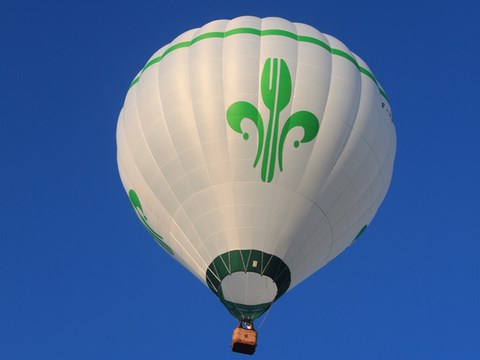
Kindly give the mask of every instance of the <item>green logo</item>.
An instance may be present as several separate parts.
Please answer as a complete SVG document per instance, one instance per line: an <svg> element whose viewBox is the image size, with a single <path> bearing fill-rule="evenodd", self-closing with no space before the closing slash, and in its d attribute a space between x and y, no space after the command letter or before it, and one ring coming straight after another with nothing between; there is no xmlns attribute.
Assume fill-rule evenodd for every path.
<svg viewBox="0 0 480 360"><path fill-rule="evenodd" d="M236 132L242 134L245 140L249 140L249 134L242 131L241 124L244 119L248 119L254 123L258 133L257 151L253 166L256 167L262 157L261 179L265 182L271 182L274 176L276 161L278 153L278 164L280 171L283 171L283 151L287 134L296 126L304 129L303 139L294 141L293 146L297 149L301 143L308 143L316 137L320 126L317 117L309 111L299 111L291 115L285 122L280 130L279 122L280 114L291 101L292 87L290 72L284 59L268 58L264 65L261 78L261 93L264 104L269 111L269 117L266 136L264 130L264 122L258 109L250 103L245 101L238 101L229 106L226 115L229 126Z"/></svg>
<svg viewBox="0 0 480 360"><path fill-rule="evenodd" d="M173 256L174 254L172 250L164 241L163 237L157 233L152 229L148 223L147 217L145 215L139 197L133 189L130 189L128 193L131 204L142 223L147 230L153 237L156 242L165 250L171 255Z"/></svg>

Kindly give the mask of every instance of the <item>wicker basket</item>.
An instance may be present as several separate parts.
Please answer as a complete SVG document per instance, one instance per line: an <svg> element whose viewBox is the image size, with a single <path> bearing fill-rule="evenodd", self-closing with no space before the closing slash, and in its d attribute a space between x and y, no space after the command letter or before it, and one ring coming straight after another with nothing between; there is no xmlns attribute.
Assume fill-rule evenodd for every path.
<svg viewBox="0 0 480 360"><path fill-rule="evenodd" d="M232 337L232 351L247 354L253 354L255 351L257 343L257 334L255 330L251 329L245 329L241 327L237 327L234 331Z"/></svg>

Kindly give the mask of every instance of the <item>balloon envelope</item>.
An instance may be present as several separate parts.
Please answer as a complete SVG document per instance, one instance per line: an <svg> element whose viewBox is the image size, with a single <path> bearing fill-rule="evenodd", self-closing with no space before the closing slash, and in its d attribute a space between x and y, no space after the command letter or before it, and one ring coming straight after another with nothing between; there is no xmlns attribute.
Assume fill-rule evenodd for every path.
<svg viewBox="0 0 480 360"><path fill-rule="evenodd" d="M137 214L143 224L165 251L207 285L236 318L254 320L270 307L273 302L330 261L347 247L366 229L384 198L391 180L396 144L396 136L388 99L367 65L338 40L307 25L276 18L239 17L235 19L214 21L198 29L188 31L155 53L131 84L117 125L118 166L122 181Z"/></svg>

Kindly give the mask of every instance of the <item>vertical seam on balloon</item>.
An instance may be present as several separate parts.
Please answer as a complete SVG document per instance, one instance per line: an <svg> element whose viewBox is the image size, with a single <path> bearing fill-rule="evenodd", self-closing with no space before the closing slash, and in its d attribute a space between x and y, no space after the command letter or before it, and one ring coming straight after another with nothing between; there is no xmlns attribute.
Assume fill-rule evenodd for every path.
<svg viewBox="0 0 480 360"><path fill-rule="evenodd" d="M248 271L246 269L246 267L245 262L243 256L241 248L239 252L243 267L244 272Z"/></svg>
<svg viewBox="0 0 480 360"><path fill-rule="evenodd" d="M192 256L189 251L187 251L178 239L170 232L169 233L169 234L175 241L187 256L191 259L193 263L197 266L198 272L195 272L199 275L202 275L200 278L200 276L196 276L199 278L203 280L203 275L204 272L202 268L198 263ZM177 224L178 229L182 232L182 234L186 237L185 235L179 226ZM172 217L172 221L176 223L174 219ZM187 263L186 260L185 263ZM182 259L183 261L183 256Z"/></svg>
<svg viewBox="0 0 480 360"><path fill-rule="evenodd" d="M221 281L218 269L217 269L216 265L212 260L212 264L215 270L215 272L214 272L211 270L210 269L210 265L207 269L207 271L209 270L211 271L214 276L219 282L220 284L221 282Z"/></svg>
<svg viewBox="0 0 480 360"><path fill-rule="evenodd" d="M152 162L156 165L159 173L161 173L160 169L157 164L144 133L138 109L138 101L139 85L138 85L134 94L135 100L134 104L136 116L136 122L142 137L143 143L150 157ZM159 200L156 195L152 188L150 182L149 184L143 175L141 175L143 181L154 195L159 203ZM137 164L134 160L133 162L140 174L142 174ZM132 152L132 160L134 158ZM147 205L142 205L145 206Z"/></svg>
<svg viewBox="0 0 480 360"><path fill-rule="evenodd" d="M345 192L349 187L349 186L353 186L353 184L350 178L348 178L348 183L338 196L330 208L331 209L338 203L342 205L343 208L343 204L340 201L340 199ZM332 251L334 245L339 236L334 237L333 234L333 228L332 229L332 242L327 257L329 257ZM344 214L334 225L333 223L333 227L337 226L341 220L345 218L345 215L347 211L345 208ZM327 217L328 219L328 215L327 213ZM329 218L329 222L330 224L330 220Z"/></svg>
<svg viewBox="0 0 480 360"><path fill-rule="evenodd" d="M351 209L359 203L362 199L365 194L369 191L371 191L372 181L364 190L360 192L357 199L353 205L352 205ZM381 197L382 192L380 192L370 204L366 210L360 215L359 219L363 217L365 214L369 212L372 207L376 204L379 197ZM351 229L364 221L358 221L358 220L354 223L343 232L336 237L336 240L340 238ZM374 155L375 159L378 166L378 175L383 177L381 173L381 165L375 153ZM367 145L372 153L374 153L373 151L365 140L364 140ZM355 188L355 185L350 181L351 185ZM386 187L384 186L383 185L383 181L382 183L382 189ZM344 219L345 215L341 218ZM330 253L329 256L330 258Z"/></svg>
<svg viewBox="0 0 480 360"><path fill-rule="evenodd" d="M261 81L263 68L265 61L265 57L262 52L264 40L264 36L260 36L264 31L264 25L265 19L260 19L260 25L259 48L258 64L257 99L256 108L260 110L264 108L263 98L262 94L262 90ZM268 219L268 228L272 228L271 224L273 224L273 211L270 211ZM277 192L278 194L277 187L279 186L275 183L271 185L275 187L271 190L275 195L272 199L278 199ZM266 132L262 140L262 154L265 152L267 144L266 143ZM268 248L268 252L272 254L276 254L276 248L278 245L278 241L274 248ZM264 122L265 117L262 113L262 121ZM259 166L257 172L261 170L261 166ZM265 249L267 247L262 247ZM269 209L272 210L272 207Z"/></svg>
<svg viewBox="0 0 480 360"><path fill-rule="evenodd" d="M246 263L248 269L248 265L249 266L252 253L252 249L249 250L249 255L247 261L247 265Z"/></svg>
<svg viewBox="0 0 480 360"><path fill-rule="evenodd" d="M228 262L229 266L228 268L229 274L232 274L232 264L231 257L231 253L229 250L228 255Z"/></svg>
<svg viewBox="0 0 480 360"><path fill-rule="evenodd" d="M227 126L226 125L226 121L223 121L227 152L228 164L229 169L230 173L230 182L223 183L232 191L233 200L235 200L236 194L235 195L234 176L235 176L232 161L231 151L230 148L232 144L231 143ZM231 236L225 235L227 244L231 248L240 247L240 238L238 228L239 219L238 218L238 211L236 207L232 208L235 224L235 236ZM221 67L222 77L222 94L225 90L225 82L226 76L224 59L226 54L225 51L226 48L225 43L225 37L222 41L222 63ZM224 97L222 97L223 105L223 116L226 116L227 108ZM231 19L224 24L226 29L231 23Z"/></svg>
<svg viewBox="0 0 480 360"><path fill-rule="evenodd" d="M394 159L396 144L395 142L389 142L390 146L387 150L387 154L383 160L380 164L379 169L379 175L381 176L382 180L382 189L383 195L385 198L387 191L388 193L389 186L392 178L393 172L393 167ZM386 176L385 175L384 171L383 171L385 164L386 164L391 160L392 165L390 166ZM390 131L390 135L392 138L392 135Z"/></svg>
<svg viewBox="0 0 480 360"><path fill-rule="evenodd" d="M363 77L360 72L356 72L357 81L360 87L359 92L356 98L356 107L354 112L352 115L352 125L344 124L350 128L347 136L337 157L331 169L330 174L327 178L327 183L338 162L342 156L352 135L353 130L357 119L363 94ZM350 178L348 180L348 185L346 186L333 204L332 207L340 201L341 197L345 192L349 186L355 187ZM336 240L332 237L332 245L329 252L328 257L333 249L333 246ZM344 216L340 218L340 220L345 218L348 212L353 206L349 209L346 209ZM348 55L354 57L353 53ZM335 226L339 223L338 223L333 225Z"/></svg>
<svg viewBox="0 0 480 360"><path fill-rule="evenodd" d="M390 153L390 147L393 147L393 155L395 154L396 144L396 138L395 141L389 141L390 146L387 150L386 154L382 162L380 162L380 167L379 167L382 178L385 182L389 182L388 177L389 176L385 177L384 176L382 169L384 165L389 157ZM392 132L393 131L389 131L389 134L391 138L395 138L395 137ZM393 128L394 128L393 124L393 120L389 125L390 126ZM392 172L388 172L391 174L393 175ZM391 180L391 175L390 176L390 182Z"/></svg>
<svg viewBox="0 0 480 360"><path fill-rule="evenodd" d="M266 265L264 267L264 253L262 250L261 254L260 265L260 275L263 276L267 268L270 261L273 257L274 256L270 256L270 258ZM277 292L278 294L278 291Z"/></svg>
<svg viewBox="0 0 480 360"><path fill-rule="evenodd" d="M192 52L193 46L188 48L187 59L187 64L186 68L188 83L188 90L189 96L192 101L190 101L190 105L193 116L193 119L197 119L195 109L193 92L191 84L191 71L190 66L192 59ZM192 127L196 128L194 132L200 146L202 153L203 159L205 160L205 155L204 151L199 134L197 121L193 121ZM205 268L208 268L208 264L215 258L211 253L209 248L203 244L205 251L209 257L209 262L202 258L206 266ZM196 228L191 220L190 216L187 215L193 230L196 234L199 239L202 239ZM182 209L188 200L187 198L181 205ZM202 27L195 32L195 35L202 31ZM192 196L196 196L193 192L193 186L192 188ZM212 183L210 178L210 188L212 187ZM208 170L205 165L205 169L208 175ZM218 254L218 248L215 246L216 251ZM191 36L193 40L196 36ZM207 162L204 160L204 164ZM213 244L215 245L214 241Z"/></svg>
<svg viewBox="0 0 480 360"><path fill-rule="evenodd" d="M152 194L154 194L153 190L150 185L146 180L141 174L141 172L136 163L129 143L128 141L125 141L126 146L125 147L128 152L130 155L132 164L134 165L142 180L142 181ZM175 255L171 249L171 242L170 245L163 241L162 240L160 244L156 238L153 234L150 234L159 245L168 253L172 256L176 256ZM138 111L135 105L136 116L138 124L139 120ZM122 125L121 129L124 135L122 136L126 139L125 133L126 134L125 130ZM140 132L141 132L143 137L143 132L141 127L139 123ZM143 208L147 208L151 209L144 203ZM167 248L161 245L161 243L165 244ZM125 175L128 180L128 177L125 172ZM130 185L133 182L129 181ZM123 163L122 161L119 162ZM162 239L164 240L163 236ZM147 144L146 141L145 144ZM170 251L167 250L170 249Z"/></svg>
<svg viewBox="0 0 480 360"><path fill-rule="evenodd" d="M355 132L365 143L368 148L375 158L378 165L379 171L381 170L382 164L377 154L374 150L371 145L367 140L357 129L353 128L352 131L356 131ZM374 96L377 97L376 92ZM393 122L390 122L390 124L393 124ZM381 118L381 115L377 115L380 116ZM362 192L361 197L363 194Z"/></svg>
<svg viewBox="0 0 480 360"><path fill-rule="evenodd" d="M229 275L231 275L231 266L230 257L227 262L226 262L224 258L220 255L219 257L223 264ZM228 262L228 266L227 264ZM217 256L218 258L218 255Z"/></svg>
<svg viewBox="0 0 480 360"><path fill-rule="evenodd" d="M330 99L330 90L332 86L333 78L333 56L330 50L330 79L327 91L327 95L325 103L325 108L322 117L322 121L319 123L323 124L325 119L325 116L327 112L328 106ZM330 241L331 239L330 246L330 250L333 245L333 228L330 220L327 213L325 212L324 211L325 217L330 227L330 232L332 235ZM331 48L328 36L324 36L327 44L330 48L331 50ZM314 200L314 204L323 212L323 210L317 205L315 201ZM320 186L320 190L323 190L324 186ZM322 131L322 127L321 125L319 131Z"/></svg>
<svg viewBox="0 0 480 360"><path fill-rule="evenodd" d="M196 121L194 121L194 125L197 130L196 132L198 135L199 144L202 152L203 159L205 160L203 164L207 164L205 153L204 143L203 142L199 134L198 127L198 125ZM197 119L195 103L193 95L192 87L190 85L190 91L192 102L192 110L194 114L194 119ZM206 188L211 188L213 187L213 183L212 179L208 170L208 166L204 165L203 167L205 170L207 174L209 181L209 186ZM190 66L188 66L188 71L191 75ZM190 62L191 55L189 55L189 60ZM191 77L189 74L188 78L191 79ZM191 52L188 53L191 54Z"/></svg>
<svg viewBox="0 0 480 360"><path fill-rule="evenodd" d="M358 224L361 224L365 222L366 221L360 221L363 217L367 215L371 210L377 208L370 217L373 218L378 209L379 204L382 202L382 193L379 193L371 203L365 211L363 211L356 222L341 234L336 238L338 238L342 237L344 235L349 231L356 226L362 226ZM336 256L349 246L353 242L351 242L345 246L346 247L341 250L336 254L334 254L331 257L332 253L329 253L327 262L329 262L333 260Z"/></svg>
<svg viewBox="0 0 480 360"><path fill-rule="evenodd" d="M296 62L295 77L295 81L292 82L295 84L294 90L292 96L291 112L292 114L295 104L295 95L297 90L297 86L298 72L300 67L299 65L300 43L301 42L297 41L296 52L297 52L296 56L297 60ZM315 147L315 143L311 145L311 150L305 163L304 169L308 168L309 162L311 158L313 151ZM296 189L294 193L303 197L303 196L299 194L299 188L302 184L303 176L300 176L296 185ZM285 250L282 257L285 257L288 253L294 244L292 242ZM295 29L295 33L298 39L301 37L298 30L297 23L293 23ZM295 247L299 244L295 243ZM298 225L299 228L302 224ZM301 246L298 248L301 249Z"/></svg>
<svg viewBox="0 0 480 360"><path fill-rule="evenodd" d="M178 198L172 188L171 186L170 189L173 195L177 200L180 205L178 207L173 214L169 214L171 215L171 223L175 224L175 225L179 231L181 231L184 237L187 241L191 248L196 254L200 260L205 265L205 269L208 265L205 260L201 255L199 251L199 248L193 244L192 240L188 237L180 226L179 227L175 219L175 218L182 210L186 216L186 213L183 207L183 204L188 201L194 194L186 199L184 203L180 203L180 201L178 201ZM195 233L199 239L201 239L200 235L198 233L195 228L195 227L192 226L192 228ZM173 236L174 235L170 232L172 231L168 232ZM201 272L203 273L204 271L202 268ZM181 162L179 161L179 162L181 166ZM190 256L189 252L188 255ZM189 220L188 216L187 217Z"/></svg>
<svg viewBox="0 0 480 360"><path fill-rule="evenodd" d="M315 153L315 149L319 146L318 143L319 134L317 134L316 140L313 145L312 147L312 151L310 153L306 162L305 169L309 168L309 166L312 160L313 154ZM325 101L325 106L320 120L319 121L319 133L322 129L322 125L325 115L328 102L329 95L329 91L328 89L327 94ZM305 172L304 174L300 180L299 185L300 187L303 182L304 182L305 176ZM331 67L332 63L330 61L330 74L332 73L331 71ZM330 84L331 82L331 74L330 76ZM330 85L329 83L329 87L330 89Z"/></svg>
<svg viewBox="0 0 480 360"><path fill-rule="evenodd" d="M330 52L330 76L329 87L327 91L327 95L325 101L325 105L323 113L321 117L319 131L321 131L323 122L325 115L329 98L330 91L329 90L331 86L332 78L332 74L333 58ZM332 233L332 227L330 222L324 211L316 204L314 200L308 198L308 197L301 195L297 190L297 194L303 197L308 200L323 213ZM318 145L318 141L315 142L307 160L305 168L308 168L310 163L311 163L313 154L315 150ZM306 238L303 242L299 249L292 258L292 261L296 257L303 247L311 238ZM315 230L321 222L318 222L315 227L311 234L313 235L315 232ZM328 38L324 37L324 39L328 47L330 48L328 41ZM304 174L301 179L299 184L303 183L305 176ZM285 254L288 254L292 245L290 245ZM317 140L319 135L317 133ZM320 35L324 36L323 34Z"/></svg>
<svg viewBox="0 0 480 360"><path fill-rule="evenodd" d="M172 148L175 148L169 131L166 117L165 113L161 94L160 87L161 82L159 77L160 75L159 66L155 66L156 72L156 82L155 86L157 93L159 109L160 109L162 116L162 121L168 134L168 140L171 144ZM159 164L155 162L158 168L160 176L162 177L164 181L168 186L169 190L173 196L177 201L178 204L181 204L173 191L172 187L166 179L161 168L160 168ZM170 211L166 211L171 215L170 224L173 220L174 222L173 218L174 214L170 213ZM169 230L169 236L171 233ZM142 74L143 72L145 70L142 70ZM200 258L199 254L197 254ZM182 248L183 250L183 245ZM187 253L189 252L184 252Z"/></svg>
<svg viewBox="0 0 480 360"><path fill-rule="evenodd" d="M337 163L341 157L347 145L352 133L358 113L360 106L361 99L362 95L362 91L363 87L362 86L363 78L360 73L361 72L356 72L358 81L360 85L360 91L356 98L357 102L356 103L356 107L354 113L352 117L353 118L352 125L345 123L345 125L349 127L350 131L348 132L347 137L343 143L341 148L335 161L331 169L330 174L335 168ZM328 182L328 177L327 180Z"/></svg>
<svg viewBox="0 0 480 360"><path fill-rule="evenodd" d="M130 149L126 140L125 131L123 123L125 121L119 121L117 127L117 131L120 131L122 135L123 141L126 145L126 148L131 158L131 153ZM123 170L125 162L123 161L123 157L118 156L118 148L117 151L117 162L119 162L122 167L122 171L127 181L129 189L133 186L131 184L133 183L128 175L126 171ZM125 115L122 111L121 116L122 117L126 116Z"/></svg>
<svg viewBox="0 0 480 360"><path fill-rule="evenodd" d="M172 256L175 256L169 245L165 242L163 236L158 235L155 230L151 229L149 225L142 220L143 226L144 224L150 234L159 245L168 253ZM125 147L129 157L131 158L130 162L133 163L137 170L140 175L140 177L147 188L153 193L152 189L142 176L140 171L136 165L130 147L126 141L125 142L127 144ZM132 183L126 173L122 168L124 163L123 163L122 159L118 158L119 166L119 170L124 173L123 176L128 183L130 189ZM126 139L125 135L126 133L123 127L120 122L121 127L121 131L123 134L124 139ZM144 208L148 208L148 206L144 204ZM156 235L160 236L159 240ZM153 230L153 235L152 233Z"/></svg>
<svg viewBox="0 0 480 360"><path fill-rule="evenodd" d="M232 144L229 135L228 129L226 125L224 127L226 143L227 147L228 159L228 165L230 173L230 181L224 183L232 193L233 199L234 201L236 196L235 192L234 179L235 175L231 152L230 147L231 149ZM235 241L232 241L232 237L228 236L226 239L227 245L231 248L240 247L239 232L237 228L235 236ZM225 90L225 82L226 76L225 67L225 63L226 62L222 61L221 69L222 75L222 87L223 93ZM233 207L233 217L235 220L235 224L238 225L239 221L238 216L237 209ZM225 51L225 38L222 42L222 60L224 59L226 54ZM227 108L225 103L225 99L226 98L222 97L223 105L223 113L226 117ZM227 22L227 27L231 22L231 20Z"/></svg>
<svg viewBox="0 0 480 360"><path fill-rule="evenodd" d="M257 43L258 47L257 81L256 85L257 87L257 94L256 99L257 101L255 105L261 115L261 119L264 124L265 113L264 111L262 115L263 106L264 106L262 98L262 88L261 83L263 66L265 61L265 56L262 50L263 49L264 37L259 34ZM264 134L262 139L260 139L260 135L257 131L257 149L258 147L258 142L262 142L261 148L262 154L265 152L266 142L266 131ZM257 176L261 178L261 170L262 168L260 163L258 163L254 171L258 174ZM259 28L260 34L263 30L264 26L264 19L259 19ZM270 211L269 216L268 223L271 224L272 222L272 211ZM251 249L253 246L253 240L252 238L250 245ZM261 247L264 249L267 249L266 245ZM273 249L268 249L268 252L273 251ZM266 234L265 230L261 233ZM257 245L256 248L260 248Z"/></svg>
<svg viewBox="0 0 480 360"><path fill-rule="evenodd" d="M166 181L165 177L162 171L159 166L155 160L155 164L159 171L160 176L164 179L166 184L168 184L169 190L175 198L179 205L176 210L172 213L169 212L170 216L171 216L170 223L173 223L181 230L188 242L188 243L193 250L197 256L199 260L203 262L206 268L208 265L205 261L200 254L197 249L190 240L183 232L175 221L175 217L182 208L182 205L175 193L170 183ZM161 111L165 127L168 133L168 139L171 143L172 146L175 150L175 145L172 139L166 116L164 110L163 102L160 90L160 85L161 83L159 77L160 73L159 68L157 65L156 87L158 95L159 104ZM203 271L197 261L194 260L188 251L185 251L184 247L180 245L185 252L194 262L200 270L203 276ZM169 234L180 244L171 232L169 229ZM183 167L180 161L177 156L177 158L180 164Z"/></svg>
<svg viewBox="0 0 480 360"><path fill-rule="evenodd" d="M296 62L295 77L295 81L292 82L295 84L294 92L293 90L290 112L291 114L294 105L296 89L297 84L296 80L298 77L298 71L299 67L298 65L299 51L298 30L295 23L293 23L295 30L295 34L294 32L296 43L296 56L297 60ZM277 251L281 241L277 241L273 250L272 254L276 254L276 256L283 257L285 256L292 244L286 247L283 254L278 253ZM279 185L279 176L275 181L275 193L279 194L278 193ZM285 216L290 217L291 212L291 208L289 208L288 212L289 213ZM298 193L295 190L294 194ZM293 37L290 38L294 39ZM274 197L277 198L277 196ZM288 115L287 118L288 120ZM298 191L298 186L297 189ZM273 217L273 212L272 215Z"/></svg>
<svg viewBox="0 0 480 360"><path fill-rule="evenodd" d="M302 250L304 245L311 239L320 225L323 221L320 221L316 223L314 228L311 232L309 236L303 241L302 245L298 247L298 249L291 258L292 267L290 267L292 271L297 268L293 268L294 261L299 254L300 254ZM330 233L330 246L332 246L333 239L332 235L333 233L333 229L329 219L327 215L315 202L305 197L304 198L312 202L312 206L316 207L324 216L324 218L328 224L328 225L330 229L329 235ZM289 253L288 252L292 246L290 246L285 255ZM326 260L328 256L325 256ZM301 196L303 195L299 194L297 194Z"/></svg>
<svg viewBox="0 0 480 360"><path fill-rule="evenodd" d="M383 178L383 174L381 171L383 164L379 159L377 155L373 149L367 141L361 134L361 133L357 131L355 127L353 127L352 132L354 131L364 142L367 146L374 157L378 166L378 174ZM367 191L371 190L371 182L364 190L360 192L357 200L351 208L357 205L359 201L360 201ZM371 203L369 207L363 212L359 218L362 218L372 207L372 206L376 204L379 197L381 197L381 192ZM359 221L357 221L353 224L347 228L347 230L338 235L335 240L340 238L353 227L356 226ZM351 181L349 178L349 182L355 189L355 185ZM385 189L384 183L382 180L382 189ZM379 96L375 92L375 97ZM362 94L363 92L363 84L362 86ZM329 252L329 259L331 254ZM345 218L345 214L342 218ZM363 82L363 77L362 80Z"/></svg>
<svg viewBox="0 0 480 360"><path fill-rule="evenodd" d="M328 179L330 178L331 174L344 150L353 128L347 124L346 124L350 129L349 133L347 134L347 138L344 142L330 170L329 175L324 183L328 183ZM337 49L332 49L331 55L332 61L332 65L331 78L326 109L328 108L328 100L330 100L330 88L332 83L334 63L333 58L334 53L338 54L341 53L350 56L342 56L347 59L352 56L344 52ZM333 227L337 224L332 224L327 212L326 216L331 227L331 234L332 232L330 248L327 254L330 254L332 250L335 240L333 236ZM346 189L346 187L336 199L331 208L338 202L341 196ZM354 59L354 65L358 68L358 64ZM349 182L352 181L348 178ZM332 50L338 50L335 52Z"/></svg>
<svg viewBox="0 0 480 360"><path fill-rule="evenodd" d="M330 229L330 232L329 232L321 238L322 240L326 237L330 240L330 244L334 243L333 242L333 227L328 216L318 205L318 204L314 203L314 206L320 211L321 211L324 216L324 217L321 221L316 223L314 229L309 237L310 240L314 235L317 230L320 227L324 220L326 221ZM319 268L323 267L326 263L328 258L328 253L325 253L321 259L322 263ZM319 243L318 239L316 243Z"/></svg>
<svg viewBox="0 0 480 360"><path fill-rule="evenodd" d="M393 173L393 164L395 159L396 145L396 138L394 142L390 142L390 147L380 168L380 171L383 177L388 185L387 190L389 187L389 185L391 181ZM392 166L391 164L389 171L386 173L391 174L384 177L384 172L382 171L384 167L388 160L390 160L391 158ZM393 133L390 137L394 137Z"/></svg>

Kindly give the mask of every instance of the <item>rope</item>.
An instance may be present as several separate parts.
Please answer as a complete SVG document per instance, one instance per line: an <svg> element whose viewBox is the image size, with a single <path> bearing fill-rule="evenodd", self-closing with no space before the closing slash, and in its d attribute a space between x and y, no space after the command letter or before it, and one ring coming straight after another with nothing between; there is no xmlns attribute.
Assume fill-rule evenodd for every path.
<svg viewBox="0 0 480 360"><path fill-rule="evenodd" d="M271 309L271 307L270 307L264 317L261 323L258 328L257 332L260 332L261 329L266 320Z"/></svg>

